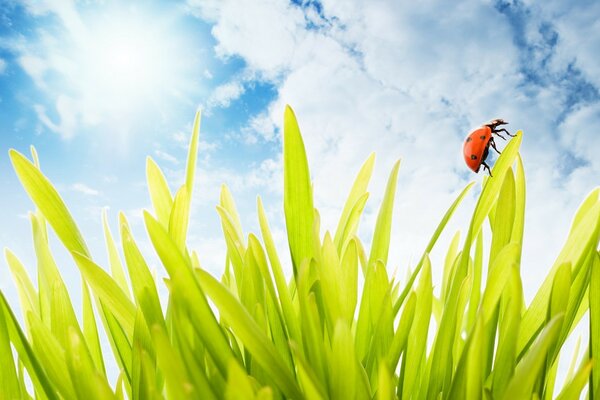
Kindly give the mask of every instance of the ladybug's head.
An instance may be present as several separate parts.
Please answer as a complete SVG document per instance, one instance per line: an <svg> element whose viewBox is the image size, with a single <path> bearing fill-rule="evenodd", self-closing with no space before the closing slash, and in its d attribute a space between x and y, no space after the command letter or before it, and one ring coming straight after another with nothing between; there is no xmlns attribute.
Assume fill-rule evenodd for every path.
<svg viewBox="0 0 600 400"><path fill-rule="evenodd" d="M487 125L491 125L495 127L501 125L505 125L509 123L507 122L506 122L502 119L494 119Z"/></svg>

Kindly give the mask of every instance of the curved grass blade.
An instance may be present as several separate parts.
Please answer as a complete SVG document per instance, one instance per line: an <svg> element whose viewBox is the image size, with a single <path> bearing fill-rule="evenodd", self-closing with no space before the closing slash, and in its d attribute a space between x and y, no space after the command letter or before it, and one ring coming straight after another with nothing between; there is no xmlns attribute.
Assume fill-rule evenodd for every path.
<svg viewBox="0 0 600 400"><path fill-rule="evenodd" d="M147 157L146 162L146 173L148 189L154 211L158 220L166 230L168 228L171 211L173 204L173 198L166 180L160 168L151 157Z"/></svg>
<svg viewBox="0 0 600 400"><path fill-rule="evenodd" d="M366 202L368 195L366 191L371 177L375 160L375 153L371 153L367 160L363 164L353 184L352 188L342 211L334 237L334 242L339 254L341 254L344 244L356 231L358 219Z"/></svg>
<svg viewBox="0 0 600 400"><path fill-rule="evenodd" d="M368 269L375 262L380 259L384 266L387 265L393 212L395 194L396 190L398 173L400 165L399 159L394 165L390 174L383 199L374 229L373 238L368 264Z"/></svg>
<svg viewBox="0 0 600 400"><path fill-rule="evenodd" d="M76 251L89 257L89 251L82 236L65 204L56 190L50 182L42 173L39 169L20 153L15 150L11 149L9 153L12 163L21 183L28 194L38 208L43 214L67 249L71 251Z"/></svg>
<svg viewBox="0 0 600 400"><path fill-rule="evenodd" d="M312 188L305 148L294 112L291 107L286 106L284 117L284 135L283 146L284 168L284 210L289 244L295 276L297 276L300 265L306 259L311 259L314 255L314 212Z"/></svg>

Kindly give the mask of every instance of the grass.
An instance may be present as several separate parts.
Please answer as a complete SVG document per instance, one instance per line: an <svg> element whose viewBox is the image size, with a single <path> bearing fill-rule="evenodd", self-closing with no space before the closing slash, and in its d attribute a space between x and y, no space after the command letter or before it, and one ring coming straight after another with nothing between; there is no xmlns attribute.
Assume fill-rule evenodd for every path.
<svg viewBox="0 0 600 400"><path fill-rule="evenodd" d="M284 276L282 261L289 257L278 254L260 198L257 205L261 233L244 236L233 198L224 185L217 208L227 248L225 273L218 279L200 267L197 254L185 245L193 188L200 120L196 115L188 158L185 184L173 195L158 165L148 158L147 179L153 210L143 212L146 231L169 277L164 281L169 291L168 307L162 309L155 280L123 214L119 215L118 245L104 215L103 223L110 264L104 269L92 260L85 241L59 194L40 170L37 155L32 148L33 162L11 149L10 158L22 185L37 207L30 216L38 265L36 286L15 254L5 250L7 263L18 289L24 324L20 324L5 296L0 292L0 399L38 398L43 399L156 399L218 399L327 399L479 399L576 399L586 391L590 399L600 399L600 369L595 367L600 351L600 188L590 193L576 213L566 243L531 303L525 305L520 272L525 203L525 178L519 151L522 132L509 142L493 169L493 178L485 179L464 240L455 235L442 266L432 266L428 256L452 215L473 184L468 185L449 208L406 282L397 281L387 270L392 216L399 162L392 169L369 248L355 235L366 200L375 157L369 157L361 168L350 191L335 232L321 234L319 215L313 206L312 186L304 145L293 111L287 106L284 118L284 210L293 276ZM48 225L72 256L82 276L82 314L78 320L71 299L48 245ZM563 387L555 387L559 356L566 339L585 314L589 313L589 351L579 365L574 362ZM115 358L120 372L116 384L107 381L106 358ZM439 298L433 293L432 268L444 268ZM101 328L111 344L112 355L104 354L100 345ZM482 227L489 222L492 240L483 241ZM484 251L490 263L483 266Z"/></svg>

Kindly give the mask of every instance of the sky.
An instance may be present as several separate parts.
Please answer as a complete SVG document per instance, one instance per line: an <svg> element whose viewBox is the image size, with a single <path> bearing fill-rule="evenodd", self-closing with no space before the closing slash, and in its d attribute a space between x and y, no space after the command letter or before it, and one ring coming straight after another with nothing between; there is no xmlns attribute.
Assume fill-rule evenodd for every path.
<svg viewBox="0 0 600 400"><path fill-rule="evenodd" d="M252 0L205 0L128 2L104 0L1 0L0 11L0 246L12 249L34 274L35 260L27 214L33 208L10 165L8 148L27 153L31 144L38 150L43 171L59 190L79 225L96 260L106 263L100 212L105 208L115 234L119 209L127 215L149 260L154 257L143 229L141 210L150 207L145 180L145 159L150 155L163 169L173 192L183 183L186 153L195 111L202 108L201 142L188 245L198 251L203 267L219 275L223 268L226 249L215 208L222 183L230 187L240 212L245 232L257 232L256 196L261 195L281 251L286 251L283 220L281 139L284 107L288 103L295 110L305 142L322 230L334 230L355 174L371 152L376 152L376 164L359 235L368 246L388 175L396 159L401 159L388 269L402 278L418 259L446 209L469 182L483 180L467 168L462 157L462 140L471 130L497 117L509 121L508 131L524 130L521 152L527 178L527 199L522 272L526 299L532 298L565 240L571 220L582 199L600 183L600 91L600 1L421 1L417 2L340 0L306 1ZM479 185L462 204L432 255L434 276L440 277L444 254L456 230L466 233ZM54 248L67 284L78 290L79 273L56 242ZM4 262L0 267L0 288L17 304L15 290Z"/></svg>

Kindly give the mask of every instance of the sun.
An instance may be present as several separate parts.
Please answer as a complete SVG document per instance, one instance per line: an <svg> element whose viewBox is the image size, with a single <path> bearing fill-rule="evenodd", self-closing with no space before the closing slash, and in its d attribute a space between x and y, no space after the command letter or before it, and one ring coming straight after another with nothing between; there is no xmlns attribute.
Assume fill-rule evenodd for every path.
<svg viewBox="0 0 600 400"><path fill-rule="evenodd" d="M72 73L72 78L83 102L82 106L88 111L84 114L100 119L108 116L122 120L130 120L150 107L160 107L160 102L178 90L187 71L184 71L185 49L181 35L169 24L169 20L156 15L145 15L118 10L113 10L102 15L88 18L71 56L76 62L77 70Z"/></svg>

